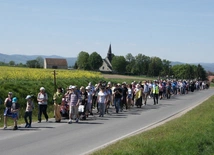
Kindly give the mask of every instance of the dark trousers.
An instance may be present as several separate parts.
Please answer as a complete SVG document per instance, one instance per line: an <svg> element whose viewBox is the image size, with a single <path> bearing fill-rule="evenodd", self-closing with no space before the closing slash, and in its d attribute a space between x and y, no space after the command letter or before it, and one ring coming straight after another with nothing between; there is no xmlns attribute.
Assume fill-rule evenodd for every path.
<svg viewBox="0 0 214 155"><path fill-rule="evenodd" d="M153 96L154 104L158 104L158 95L160 94L154 94L153 92Z"/></svg>
<svg viewBox="0 0 214 155"><path fill-rule="evenodd" d="M115 98L114 103L116 109L116 113L118 113L120 108L122 107L120 107L121 99L122 98Z"/></svg>
<svg viewBox="0 0 214 155"><path fill-rule="evenodd" d="M121 101L120 103L120 107L122 110L125 104L126 109L128 109L127 103L126 96L124 96Z"/></svg>
<svg viewBox="0 0 214 155"><path fill-rule="evenodd" d="M38 120L41 121L41 119L42 113L43 113L46 119L47 120L48 120L47 109L47 105L39 105L38 108Z"/></svg>
<svg viewBox="0 0 214 155"><path fill-rule="evenodd" d="M24 117L25 121L26 124L31 125L32 121L32 111L27 112L26 110ZM28 123L28 119L29 117L29 121Z"/></svg>

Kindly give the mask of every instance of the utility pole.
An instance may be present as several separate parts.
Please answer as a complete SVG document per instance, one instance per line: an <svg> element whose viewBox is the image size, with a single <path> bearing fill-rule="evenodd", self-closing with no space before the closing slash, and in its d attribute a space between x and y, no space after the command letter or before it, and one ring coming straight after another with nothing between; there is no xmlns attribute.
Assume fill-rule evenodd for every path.
<svg viewBox="0 0 214 155"><path fill-rule="evenodd" d="M54 79L54 93L56 90L56 74L57 74L55 70L53 71Z"/></svg>

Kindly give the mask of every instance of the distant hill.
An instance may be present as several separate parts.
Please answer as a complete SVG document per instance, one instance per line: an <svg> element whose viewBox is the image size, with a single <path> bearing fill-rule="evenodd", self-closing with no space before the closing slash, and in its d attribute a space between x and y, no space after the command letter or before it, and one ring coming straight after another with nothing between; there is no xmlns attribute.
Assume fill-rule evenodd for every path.
<svg viewBox="0 0 214 155"><path fill-rule="evenodd" d="M68 66L74 66L75 63L77 59L76 57L69 57L67 58L55 55L48 56L44 55L19 55L15 54L13 55L1 54L0 52L0 60L1 62L10 63L8 62L13 61L17 64L21 63L26 64L27 61L30 60L34 60L38 57L40 56L44 59L45 58L65 58L67 60Z"/></svg>

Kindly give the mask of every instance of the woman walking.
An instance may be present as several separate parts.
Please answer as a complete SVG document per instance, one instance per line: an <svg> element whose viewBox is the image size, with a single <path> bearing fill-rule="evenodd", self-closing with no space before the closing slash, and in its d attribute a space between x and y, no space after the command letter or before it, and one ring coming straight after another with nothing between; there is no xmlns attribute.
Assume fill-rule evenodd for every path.
<svg viewBox="0 0 214 155"><path fill-rule="evenodd" d="M43 87L41 87L37 97L38 105L38 123L41 123L42 118L41 120L42 113L43 113L46 119L46 122L48 122L47 108L47 104L48 96L46 92L45 93L45 88Z"/></svg>
<svg viewBox="0 0 214 155"><path fill-rule="evenodd" d="M97 100L98 102L99 114L100 112L99 117L103 117L104 116L105 106L106 102L107 104L107 95L108 95L105 91L105 87L101 87L100 91L99 91Z"/></svg>

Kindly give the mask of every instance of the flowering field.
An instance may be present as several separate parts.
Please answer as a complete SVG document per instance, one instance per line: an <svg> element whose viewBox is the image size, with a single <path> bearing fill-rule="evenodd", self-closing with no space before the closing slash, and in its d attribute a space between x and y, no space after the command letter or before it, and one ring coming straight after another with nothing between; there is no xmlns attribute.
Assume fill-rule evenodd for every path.
<svg viewBox="0 0 214 155"><path fill-rule="evenodd" d="M1 66L0 69L0 80L29 80L38 81L46 79L53 79L53 73L54 69L34 69L28 68L10 67L5 67ZM75 70L56 70L56 74L57 78L67 79L76 78L96 78L101 77L101 74L98 72L94 72Z"/></svg>

